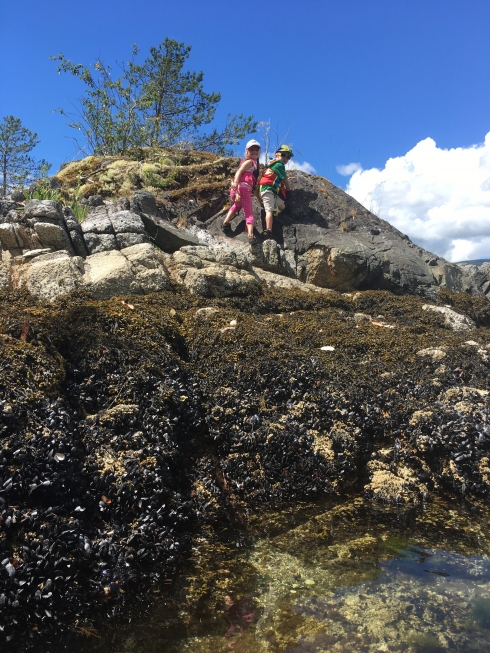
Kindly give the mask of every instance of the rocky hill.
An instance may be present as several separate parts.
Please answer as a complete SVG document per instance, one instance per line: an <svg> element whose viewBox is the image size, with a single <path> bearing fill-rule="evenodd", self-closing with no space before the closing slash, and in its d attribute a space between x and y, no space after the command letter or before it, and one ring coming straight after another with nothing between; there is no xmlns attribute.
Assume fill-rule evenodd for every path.
<svg viewBox="0 0 490 653"><path fill-rule="evenodd" d="M393 515L408 522L436 497L465 502L474 511L487 504L490 485L490 304L478 284L460 268L425 253L323 179L295 173L289 212L276 221L276 239L248 248L236 219L231 239L219 233L230 174L237 162L191 153L171 164L153 164L150 187L144 161L88 160L67 167L57 176L68 201L70 193L88 195L89 216L79 225L71 209L53 201L4 202L1 229L3 282L0 294L0 634L3 651L54 651L58 645L74 650L80 636L97 632L136 606L146 607L153 588L178 584L178 564L189 551L211 546L220 527L247 521L256 510L323 498L353 496L380 521ZM212 594L206 582L196 583L196 616Z"/></svg>
<svg viewBox="0 0 490 653"><path fill-rule="evenodd" d="M266 276L260 270L318 287L340 291L375 289L414 293L434 298L440 287L473 294L484 293L490 288L487 269L452 264L418 247L388 223L373 215L352 198L323 178L292 171L288 209L273 223L276 242L262 242L263 213L257 201L254 207L258 244L249 249L240 216L234 219L231 237L221 235L220 226L229 204L228 188L238 160L194 152L185 153L157 150L139 150L132 158L92 157L66 165L52 181L66 201L84 202L90 215L80 226L70 208L29 201L25 205L6 200L0 202L0 240L2 247L2 262L0 266L0 287L9 288L27 285L35 296L49 298L76 288L88 287L99 296L122 292L146 292L165 287L165 277L169 274L203 294L228 293L224 279L229 280L231 294L252 292L258 283L286 283ZM129 248L149 242L168 254L173 254L186 245L206 246L192 251L192 258L177 256L163 258L146 247ZM108 278L114 279L117 267L125 277L112 287L110 281L101 281L93 271L108 268ZM66 280L58 287L48 282L41 270L42 266ZM138 266L155 271L144 274ZM107 286L104 290L94 288L98 283ZM186 274L191 268L202 272Z"/></svg>

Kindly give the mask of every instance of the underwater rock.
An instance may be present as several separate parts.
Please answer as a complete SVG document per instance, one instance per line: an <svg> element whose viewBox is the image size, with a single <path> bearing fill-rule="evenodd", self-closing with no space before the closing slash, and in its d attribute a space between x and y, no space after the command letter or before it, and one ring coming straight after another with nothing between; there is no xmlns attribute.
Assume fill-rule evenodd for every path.
<svg viewBox="0 0 490 653"><path fill-rule="evenodd" d="M365 496L380 502L390 504L404 504L422 501L422 498L428 496L427 487L417 481L413 472L403 465L394 473L389 469L394 467L378 461L368 462L368 470L371 474L371 478L369 483L365 485L364 490Z"/></svg>

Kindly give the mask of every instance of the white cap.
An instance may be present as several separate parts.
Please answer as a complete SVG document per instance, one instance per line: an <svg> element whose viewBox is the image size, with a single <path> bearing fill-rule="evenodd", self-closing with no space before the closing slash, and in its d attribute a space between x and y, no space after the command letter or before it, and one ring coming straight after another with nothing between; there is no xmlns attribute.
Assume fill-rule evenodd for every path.
<svg viewBox="0 0 490 653"><path fill-rule="evenodd" d="M257 146L261 147L259 142L257 140L253 139L252 139L248 141L246 145L246 149L248 149L253 146Z"/></svg>

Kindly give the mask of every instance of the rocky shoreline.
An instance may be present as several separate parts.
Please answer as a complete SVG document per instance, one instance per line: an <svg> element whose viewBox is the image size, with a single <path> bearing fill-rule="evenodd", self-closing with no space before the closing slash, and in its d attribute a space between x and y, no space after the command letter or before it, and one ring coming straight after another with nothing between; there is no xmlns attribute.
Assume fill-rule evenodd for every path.
<svg viewBox="0 0 490 653"><path fill-rule="evenodd" d="M276 220L274 240L247 247L238 217L228 239L219 230L233 160L196 153L180 156L145 151L138 160L93 157L66 167L56 177L67 195L84 192L89 213L80 226L71 210L52 200L0 201L0 642L14 652L79 646L79 640L147 605L153 591L175 586L181 562L197 547L209 548L217 528L245 525L261 511L357 495L374 510L405 515L408 521L438 496L486 506L490 484L490 311L487 270L448 263L421 249L325 180L297 172L287 212ZM259 205L254 207L259 233L262 219ZM207 601L204 582L198 594Z"/></svg>
<svg viewBox="0 0 490 653"><path fill-rule="evenodd" d="M373 291L353 294L322 294L260 287L255 296L206 299L178 287L143 297L129 296L100 301L78 292L45 306L25 293L3 293L0 304L1 351L0 586L2 636L18 651L92 628L124 612L151 587L173 581L180 557L187 551L192 533L209 525L244 520L255 509L360 491L375 504L413 509L438 496L458 496L470 501L486 500L490 481L490 437L488 395L490 324L486 298L446 292L440 300L475 324L472 330L455 331L445 323L445 314L425 310L421 298Z"/></svg>
<svg viewBox="0 0 490 653"><path fill-rule="evenodd" d="M51 181L65 205L53 200L28 200L0 199L0 289L27 288L35 298L49 300L81 288L102 300L117 294L145 294L169 288L169 278L188 287L192 292L210 297L254 294L259 283L345 292L370 289L385 289L397 293L415 293L434 301L440 288L477 295L490 291L489 265L477 266L452 264L412 243L408 237L372 213L326 179L292 170L287 208L274 222L274 241L263 240L264 212L254 198L256 246L248 247L241 216L234 218L229 235L221 234L221 222L229 206L229 181L238 160L196 152L183 153L149 148L128 157L90 157L66 165ZM88 213L80 223L69 205Z"/></svg>

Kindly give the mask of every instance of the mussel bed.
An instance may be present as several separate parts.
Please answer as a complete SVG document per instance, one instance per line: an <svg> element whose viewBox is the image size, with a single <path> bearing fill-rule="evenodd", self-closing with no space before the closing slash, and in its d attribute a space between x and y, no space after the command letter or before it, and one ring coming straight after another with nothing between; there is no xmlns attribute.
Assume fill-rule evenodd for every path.
<svg viewBox="0 0 490 653"><path fill-rule="evenodd" d="M490 483L488 393L490 342L488 300L445 292L439 299L472 317L478 325L471 333L447 330L440 315L424 311L421 298L368 291L351 296L337 294L314 296L296 291L268 290L249 298L202 299L177 288L171 292L94 302L87 294L75 293L47 306L36 302L25 292L0 294L0 637L13 651L52 650L54 645L72 646L79 638L104 630L107 621L146 611L155 591L177 583L179 565L202 534L227 524L248 523L261 509L340 497L356 491L372 505L408 513L440 495L485 503ZM362 313L372 320L355 318Z"/></svg>

